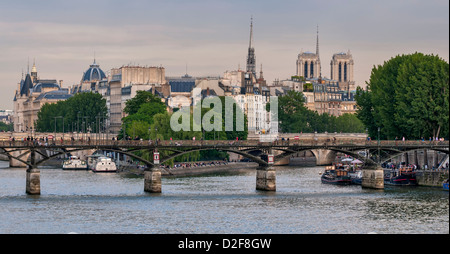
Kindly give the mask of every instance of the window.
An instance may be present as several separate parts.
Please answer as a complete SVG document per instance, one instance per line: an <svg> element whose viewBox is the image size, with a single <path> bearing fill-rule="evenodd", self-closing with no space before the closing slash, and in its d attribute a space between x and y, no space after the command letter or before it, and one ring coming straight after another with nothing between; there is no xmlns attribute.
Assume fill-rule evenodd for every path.
<svg viewBox="0 0 450 254"><path fill-rule="evenodd" d="M347 81L347 63L344 63L344 81Z"/></svg>

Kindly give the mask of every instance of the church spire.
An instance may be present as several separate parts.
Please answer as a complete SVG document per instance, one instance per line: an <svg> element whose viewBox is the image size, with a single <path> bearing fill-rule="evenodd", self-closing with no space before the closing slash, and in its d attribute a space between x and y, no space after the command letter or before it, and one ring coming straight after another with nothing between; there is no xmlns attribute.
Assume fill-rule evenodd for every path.
<svg viewBox="0 0 450 254"><path fill-rule="evenodd" d="M250 32L250 38L248 51L247 62L247 72L251 72L256 78L256 62L255 51L253 47L253 17L251 17Z"/></svg>
<svg viewBox="0 0 450 254"><path fill-rule="evenodd" d="M249 48L252 48L253 42L253 17L251 17L250 32Z"/></svg>
<svg viewBox="0 0 450 254"><path fill-rule="evenodd" d="M319 56L319 27L317 24L317 31L316 46L316 55Z"/></svg>
<svg viewBox="0 0 450 254"><path fill-rule="evenodd" d="M263 70L262 65L261 63L260 75L260 79L264 79L263 76Z"/></svg>
<svg viewBox="0 0 450 254"><path fill-rule="evenodd" d="M319 27L317 24L317 30L316 47L316 54L318 66L318 72L317 72L319 76L320 79L322 77L321 68L319 52Z"/></svg>
<svg viewBox="0 0 450 254"><path fill-rule="evenodd" d="M32 69L30 74L31 74L32 79L33 83L36 83L38 78L37 75L37 70L35 62L35 57L33 60L33 64Z"/></svg>

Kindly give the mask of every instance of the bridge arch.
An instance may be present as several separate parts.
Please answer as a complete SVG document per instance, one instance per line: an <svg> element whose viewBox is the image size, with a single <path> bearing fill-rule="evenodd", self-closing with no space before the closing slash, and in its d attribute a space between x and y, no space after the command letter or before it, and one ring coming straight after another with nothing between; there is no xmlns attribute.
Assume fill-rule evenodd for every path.
<svg viewBox="0 0 450 254"><path fill-rule="evenodd" d="M30 167L38 166L49 160L57 157L61 155L68 154L72 152L87 150L95 149L105 151L117 152L117 153L129 156L140 161L144 163L149 167L155 166L154 163L132 153L133 152L123 151L119 149L105 148L87 147L77 148L70 150L65 149L61 148L44 147L43 150L52 150L56 152L55 154L49 156L42 153L37 149L25 149L19 150L25 152L18 156L14 156L4 149L0 153L6 154L10 158L15 159L25 164ZM26 160L23 160L22 157L30 153L32 150L37 153L43 156L44 158L40 160L35 162L34 165ZM57 152L56 149L61 149ZM18 151L17 149L13 151Z"/></svg>
<svg viewBox="0 0 450 254"><path fill-rule="evenodd" d="M340 152L347 155L352 156L352 157L360 160L366 165L377 165L375 164L377 163L370 159L360 155L356 152L346 150L333 147L323 147L319 148L315 147L303 147L300 149L294 149L296 150L282 148L278 148L274 147L273 150L278 150L283 151L285 152L275 157L275 161L280 161L296 153L306 151L310 151L320 149L337 152ZM313 152L314 156L317 156L314 154Z"/></svg>
<svg viewBox="0 0 450 254"><path fill-rule="evenodd" d="M397 153L395 154L390 155L387 157L382 159L381 162L382 163L384 163L388 161L404 154L409 152L420 151L424 150L441 152L446 154L449 155L449 150L434 148L426 148L428 149L420 148L415 148L413 149L405 150L403 151L397 150ZM396 149L392 149L393 152Z"/></svg>
<svg viewBox="0 0 450 254"><path fill-rule="evenodd" d="M177 157L183 155L198 151L207 150L215 150L229 152L241 155L254 161L255 162L259 163L261 165L267 166L268 164L267 162L260 158L247 153L239 150L223 148L219 147L204 147L200 148L196 148L188 150L183 151L179 151L171 149L167 149L168 150L178 153L167 156L169 157L162 158L161 163L163 163L169 160ZM167 150L163 148L162 148L159 148L159 150Z"/></svg>

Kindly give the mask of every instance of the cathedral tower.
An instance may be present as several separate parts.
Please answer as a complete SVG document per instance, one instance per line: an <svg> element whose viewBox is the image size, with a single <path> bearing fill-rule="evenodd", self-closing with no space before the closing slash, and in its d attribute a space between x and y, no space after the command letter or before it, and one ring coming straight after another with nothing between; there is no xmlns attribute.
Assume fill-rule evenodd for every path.
<svg viewBox="0 0 450 254"><path fill-rule="evenodd" d="M317 28L316 49L316 53L308 52L302 52L298 55L297 66L297 76L302 76L309 79L322 77L321 76L321 66L319 54L319 35L318 26Z"/></svg>
<svg viewBox="0 0 450 254"><path fill-rule="evenodd" d="M334 80L341 82L350 82L354 81L353 76L353 66L354 64L352 56L350 50L346 53L338 53L333 55L330 65L331 65L331 79Z"/></svg>

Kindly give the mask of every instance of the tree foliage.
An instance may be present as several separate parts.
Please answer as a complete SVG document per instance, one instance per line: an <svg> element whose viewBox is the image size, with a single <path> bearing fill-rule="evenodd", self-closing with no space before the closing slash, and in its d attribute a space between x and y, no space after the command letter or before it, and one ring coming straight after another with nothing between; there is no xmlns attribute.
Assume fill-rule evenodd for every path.
<svg viewBox="0 0 450 254"><path fill-rule="evenodd" d="M314 132L334 132L357 133L361 133L365 131L365 128L363 124L355 115L349 114L344 114L338 117L333 116L326 113L322 114L318 114L317 112L307 109L304 104L305 100L302 92L290 91L285 95L278 98L279 108L278 117L280 132L289 133L298 133L303 132L307 133Z"/></svg>
<svg viewBox="0 0 450 254"><path fill-rule="evenodd" d="M207 103L203 101L187 111L182 111L188 115L190 131L175 131L171 128L170 121L173 114L166 111L166 106L156 97L149 92L143 91L138 91L137 95L133 98L127 101L125 110L129 115L122 119L122 129L117 138L122 139L124 132L127 137L135 139L152 140L191 140L195 137L196 140L235 140L237 136L238 140L247 139L247 117L244 115L244 131L238 131L234 127L232 131L225 131L225 124L226 115L231 113L225 109L225 97L219 97L223 107L201 107L202 103ZM222 126L221 130L211 131L194 130L194 125L200 126L201 123L194 122L193 111L199 110L202 119L209 113L213 112L220 113ZM201 151L187 154L176 158L176 161L191 161L215 159L222 159L229 156L224 152L214 151ZM240 108L235 104L233 104L233 126L236 126L237 115L243 114ZM142 151L138 154L144 158L150 158L147 151ZM166 156L172 153L167 151L161 151L161 156ZM211 122L216 121L212 117ZM167 163L173 164L173 160Z"/></svg>
<svg viewBox="0 0 450 254"><path fill-rule="evenodd" d="M100 123L100 129L106 121L107 113L106 101L100 94L88 92L90 93L79 93L64 101L59 101L53 104L48 103L42 106L40 110L37 114L38 118L35 125L36 127L36 131L45 132L52 132L56 130L56 132L69 131L76 131L81 132L82 130L94 132L98 132L99 128L99 121ZM64 122L64 129L63 126L63 120Z"/></svg>
<svg viewBox="0 0 450 254"><path fill-rule="evenodd" d="M9 124L3 123L5 122L0 122L0 132L14 131L13 130L13 123Z"/></svg>
<svg viewBox="0 0 450 254"><path fill-rule="evenodd" d="M414 139L433 137L449 137L449 64L437 56L414 53L415 54L397 56L384 63L372 69L370 80L367 84L368 91L359 89L356 96L358 107L358 117L367 127L371 136L378 135L376 130L380 127L381 138L393 139L403 137Z"/></svg>

